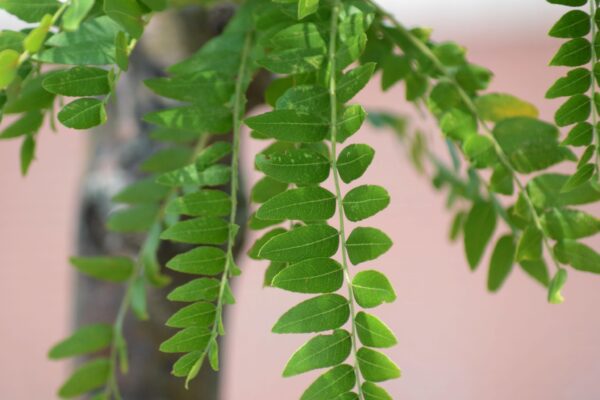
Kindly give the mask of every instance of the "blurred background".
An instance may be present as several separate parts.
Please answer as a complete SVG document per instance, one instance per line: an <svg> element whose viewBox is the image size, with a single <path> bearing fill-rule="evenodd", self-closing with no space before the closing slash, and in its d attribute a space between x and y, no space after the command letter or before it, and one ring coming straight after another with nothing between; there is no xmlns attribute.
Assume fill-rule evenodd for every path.
<svg viewBox="0 0 600 400"><path fill-rule="evenodd" d="M403 370L403 378L384 385L395 398L409 400L497 400L504 399L591 400L600 399L600 313L600 276L572 272L565 293L567 301L561 306L548 306L544 289L516 268L499 294L491 295L486 292L487 262L474 273L469 272L460 243L450 244L446 238L451 215L444 210L445 197L415 173L392 134L373 130L365 125L357 140L370 143L378 151L375 161L360 183L384 184L392 196L392 206L369 222L391 235L396 246L370 266L387 272L399 296L394 304L381 306L376 312L397 334L400 343L388 352ZM4 347L0 360L0 398L8 400L51 399L67 373L68 364L47 361L46 352L51 345L68 334L72 319L74 274L66 259L74 250L79 185L88 151L86 133L62 130L55 134L47 130L39 138L37 160L26 179L20 177L18 166L19 143L0 142L0 341ZM544 118L549 120L560 102L543 100L545 91L563 71L546 66L560 42L546 38L546 32L565 9L540 1L507 0L503 1L479 0L402 2L389 0L380 2L406 24L432 27L435 40L455 40L469 49L469 57L475 63L489 67L496 73L491 90L509 92L538 105ZM273 336L270 327L284 311L304 297L261 287L265 264L244 259L240 261L244 274L235 281L237 304L230 308L223 374L224 400L285 399L298 398L307 384L317 376L317 372L290 379L280 378L288 356L307 339L301 335ZM381 95L376 81L355 100L369 109L382 109L411 114L400 88ZM245 137L243 167L248 180L255 181L250 152L261 146ZM18 27L16 20L0 13L1 29ZM598 250L600 242L597 238L590 244ZM437 137L437 131L427 133L428 138ZM598 216L599 207L591 210Z"/></svg>

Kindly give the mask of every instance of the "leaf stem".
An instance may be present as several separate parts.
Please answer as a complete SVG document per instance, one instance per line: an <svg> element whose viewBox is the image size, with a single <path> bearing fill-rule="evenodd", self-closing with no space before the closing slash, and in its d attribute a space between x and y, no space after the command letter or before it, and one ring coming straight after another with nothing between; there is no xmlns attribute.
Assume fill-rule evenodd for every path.
<svg viewBox="0 0 600 400"><path fill-rule="evenodd" d="M595 67L598 61L598 57L595 46L596 28L595 16L597 7L596 4L596 0L589 0L590 8L591 36L591 64L590 68L591 82L591 88L590 92L591 102L591 112L593 137L596 145L595 154L596 174L595 174L597 181L600 173L600 154L599 150L600 146L600 132L598 131L597 124L598 114L596 100L596 87L597 83L595 74L594 73Z"/></svg>
<svg viewBox="0 0 600 400"><path fill-rule="evenodd" d="M556 267L557 271L562 269L550 245L546 234L541 223L540 217L531 199L524 186L518 178L516 173L504 151L493 135L491 130L480 116L472 99L456 81L432 51L409 31L391 14L379 6L372 0L368 0L381 14L390 21L392 25L410 41L434 66L456 89L465 104L477 119L483 129L486 136L492 140L496 153L504 167L510 171L514 181L522 194L526 202L536 228L542 232L543 242Z"/></svg>
<svg viewBox="0 0 600 400"><path fill-rule="evenodd" d="M358 367L357 346L357 336L355 318L355 302L352 287L352 282L348 266L344 218L340 180L337 164L337 107L336 84L336 47L338 24L338 17L340 4L339 0L334 0L331 17L328 55L329 61L329 80L328 85L330 102L331 144L331 159L339 220L339 231L341 244L342 264L345 280L348 287L348 296L350 310L352 351L354 360L354 366L358 395L359 400L364 400L364 395L362 389L360 371Z"/></svg>

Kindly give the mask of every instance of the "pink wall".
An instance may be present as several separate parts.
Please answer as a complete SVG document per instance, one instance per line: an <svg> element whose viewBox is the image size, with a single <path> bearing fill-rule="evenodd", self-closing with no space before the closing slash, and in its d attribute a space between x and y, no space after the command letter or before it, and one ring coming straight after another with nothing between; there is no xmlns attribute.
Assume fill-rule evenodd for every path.
<svg viewBox="0 0 600 400"><path fill-rule="evenodd" d="M386 272L397 290L398 301L373 310L396 331L400 344L388 352L403 370L403 378L385 385L395 397L410 400L446 399L459 400L541 399L548 400L594 400L600 398L600 385L596 384L600 371L600 318L596 309L600 301L600 277L571 272L563 306L547 305L544 290L516 269L499 295L490 295L485 291L486 269L483 264L475 274L468 271L460 244L449 244L446 239L449 217L443 206L444 198L413 172L396 141L389 135L364 129L356 138L374 145L378 153L372 167L358 183L385 184L392 196L391 207L365 223L385 229L396 244L385 256L360 268L378 268ZM0 187L5 188L0 199L0 340L4 347L0 362L0 398L10 400L50 399L64 376L66 366L45 360L46 349L68 331L72 274L65 260L71 251L74 234L77 182L85 154L85 134L72 132L43 133L37 160L28 179L18 177L18 145L0 142ZM281 379L281 371L289 355L308 338L301 335L272 335L269 330L280 314L306 297L260 287L265 264L242 260L243 275L234 284L238 303L230 309L225 366L225 400L296 399L317 373L289 379ZM477 43L466 43L475 62L493 67L496 74L494 89L510 92L544 106L543 115L547 119L556 105L543 100L545 89L560 72L545 68L554 48L545 45L518 48L500 47L484 52ZM372 86L356 100L369 108L382 107L409 113L398 90L383 96ZM248 171L252 161L247 155L243 163ZM245 142L255 150L259 144ZM600 248L597 238L591 245Z"/></svg>

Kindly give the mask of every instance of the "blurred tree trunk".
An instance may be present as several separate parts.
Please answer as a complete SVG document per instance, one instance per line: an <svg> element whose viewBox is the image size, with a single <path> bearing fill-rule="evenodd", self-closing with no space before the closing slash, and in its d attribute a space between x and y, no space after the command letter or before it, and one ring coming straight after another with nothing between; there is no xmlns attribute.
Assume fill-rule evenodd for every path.
<svg viewBox="0 0 600 400"><path fill-rule="evenodd" d="M233 13L232 7L219 7L208 11L197 8L159 14L153 20L131 58L130 68L119 84L118 95L109 112L109 123L93 133L89 163L82 187L78 242L78 254L85 255L137 254L144 237L118 235L105 230L106 217L113 205L110 201L111 196L122 187L140 177L137 166L160 145L147 139L150 127L141 122L141 117L146 113L164 106L161 99L152 95L143 85L143 79L164 75L165 67L189 56L211 37L220 33ZM158 352L159 344L173 334L174 330L165 327L164 323L181 305L166 301L166 294L176 285L181 284L185 277L172 275L174 283L164 288L150 288L148 292L148 307L151 320L139 322L130 313L124 325L130 359L129 373L120 380L124 400L215 400L219 398L219 375L205 365L198 378L191 383L189 391L184 389L182 379L173 377L169 371L177 356ZM77 325L98 322L112 323L123 296L123 287L79 276L77 281L75 319ZM254 83L249 92L250 104L260 102L265 79L260 83ZM174 255L175 249L164 243L160 255L162 265ZM245 217L245 210L240 210L241 219Z"/></svg>

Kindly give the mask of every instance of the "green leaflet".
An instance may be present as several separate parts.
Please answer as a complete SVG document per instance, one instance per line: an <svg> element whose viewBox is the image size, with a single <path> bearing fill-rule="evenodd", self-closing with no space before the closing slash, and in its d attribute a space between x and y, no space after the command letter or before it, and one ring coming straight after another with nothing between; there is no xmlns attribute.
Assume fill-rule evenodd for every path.
<svg viewBox="0 0 600 400"><path fill-rule="evenodd" d="M166 187L159 184L154 181L154 178L145 178L137 181L125 187L112 198L113 202L129 204L153 204L162 201L167 195L169 191Z"/></svg>
<svg viewBox="0 0 600 400"><path fill-rule="evenodd" d="M346 102L352 99L360 90L366 86L375 71L376 65L375 63L367 63L351 70L342 76L338 82L337 87L337 97L340 102Z"/></svg>
<svg viewBox="0 0 600 400"><path fill-rule="evenodd" d="M298 0L298 13L297 15L298 19L302 19L309 15L314 13L318 10L319 4L319 0Z"/></svg>
<svg viewBox="0 0 600 400"><path fill-rule="evenodd" d="M476 105L480 116L484 119L494 122L498 122L508 118L517 117L530 117L534 118L538 116L538 110L532 104L519 99L509 94L496 93L492 93L481 96L476 99Z"/></svg>
<svg viewBox="0 0 600 400"><path fill-rule="evenodd" d="M335 367L318 377L303 394L300 400L323 400L336 399L341 395L350 390L355 386L356 380L355 372L353 367L347 364L343 364Z"/></svg>
<svg viewBox="0 0 600 400"><path fill-rule="evenodd" d="M121 282L127 280L132 274L134 267L133 261L129 258L125 257L71 257L70 262L76 269L85 274L94 278L114 282Z"/></svg>
<svg viewBox="0 0 600 400"><path fill-rule="evenodd" d="M117 210L109 215L106 225L109 229L115 232L143 232L149 230L159 212L159 207L154 204L140 204L126 208Z"/></svg>
<svg viewBox="0 0 600 400"><path fill-rule="evenodd" d="M586 38L576 38L564 43L550 62L550 65L555 66L568 66L573 67L580 66L587 63L591 60L591 44Z"/></svg>
<svg viewBox="0 0 600 400"><path fill-rule="evenodd" d="M319 335L311 339L296 351L289 360L283 372L283 377L288 377L300 374L311 370L333 366L341 363L347 358L350 353L351 347L351 341L350 334L343 330L336 330L332 335Z"/></svg>
<svg viewBox="0 0 600 400"><path fill-rule="evenodd" d="M372 308L384 303L391 303L396 299L396 295L390 283L385 275L375 270L369 270L365 271L362 271L356 274L352 282L352 288L356 301L361 307L368 308Z"/></svg>
<svg viewBox="0 0 600 400"><path fill-rule="evenodd" d="M271 230L266 233L261 237L255 241L254 245L252 246L248 252L249 257L258 260L262 258L259 253L263 246L268 242L274 237L283 233L287 232L287 230L283 228L276 228Z"/></svg>
<svg viewBox="0 0 600 400"><path fill-rule="evenodd" d="M589 33L591 28L590 17L586 12L579 10L571 10L562 16L549 31L548 35L552 37L561 38L576 38L585 36Z"/></svg>
<svg viewBox="0 0 600 400"><path fill-rule="evenodd" d="M565 77L558 79L550 89L546 93L546 98L550 99L567 96L571 96L585 93L590 88L591 82L591 72L585 68L578 68L569 71Z"/></svg>
<svg viewBox="0 0 600 400"><path fill-rule="evenodd" d="M591 99L587 96L580 93L569 98L555 113L555 121L558 126L567 126L576 123L586 121L590 115L591 111Z"/></svg>
<svg viewBox="0 0 600 400"><path fill-rule="evenodd" d="M119 31L117 35L116 35L114 47L115 47L115 53L114 57L116 65L123 71L127 71L129 66L129 46L128 39L123 31Z"/></svg>
<svg viewBox="0 0 600 400"><path fill-rule="evenodd" d="M244 121L249 127L271 138L284 141L301 142L318 142L324 139L328 131L329 127L327 121L320 121L313 115L301 113L291 110L278 110L248 118Z"/></svg>
<svg viewBox="0 0 600 400"><path fill-rule="evenodd" d="M294 110L300 113L305 113L299 115L306 118L306 114L313 114L311 121L326 126L325 133L320 140L324 138L328 130L328 121L320 121L314 116L327 117L330 112L329 94L325 88L319 86L309 85L299 85L290 88L283 93L276 101L276 107L279 111ZM286 115L276 111L262 115L276 115L284 116ZM301 140L292 140L296 142ZM276 135L271 137L277 138ZM270 137L266 133L266 137ZM291 116L295 115L290 113Z"/></svg>
<svg viewBox="0 0 600 400"><path fill-rule="evenodd" d="M101 358L86 363L77 368L73 373L61 387L58 393L59 397L64 398L74 398L101 387L107 382L110 372L111 365L109 360L105 358Z"/></svg>
<svg viewBox="0 0 600 400"><path fill-rule="evenodd" d="M67 127L75 129L88 129L105 123L107 118L104 103L99 100L92 98L82 98L73 101L65 106L58 114L58 118L61 123Z"/></svg>
<svg viewBox="0 0 600 400"><path fill-rule="evenodd" d="M572 205L579 205L591 203L600 200L600 189L596 188L588 182L574 187L568 191L563 191L562 189L570 178L566 175L553 173L547 173L536 177L528 182L526 189L535 207L542 209Z"/></svg>
<svg viewBox="0 0 600 400"><path fill-rule="evenodd" d="M32 162L35 157L36 141L32 135L27 135L24 140L21 147L20 157L21 165L21 172L23 176L27 175L28 170Z"/></svg>
<svg viewBox="0 0 600 400"><path fill-rule="evenodd" d="M558 240L567 239L578 239L594 235L600 231L600 221L591 215L579 210L565 208L561 209L553 208L542 215L542 225L544 229L552 239Z"/></svg>
<svg viewBox="0 0 600 400"><path fill-rule="evenodd" d="M308 150L289 150L282 153L275 153L267 155L259 153L256 157L256 164L260 170L270 177L283 182L301 184L315 184L324 181L330 174L329 160L322 155L316 152Z"/></svg>
<svg viewBox="0 0 600 400"><path fill-rule="evenodd" d="M347 193L343 200L343 204L345 216L351 221L359 221L371 217L387 207L390 201L390 197L388 193L383 187L375 185L365 185L354 188Z"/></svg>
<svg viewBox="0 0 600 400"><path fill-rule="evenodd" d="M517 117L504 120L498 123L495 127L493 131L494 136L514 168L519 172L526 173L541 170L567 159L572 158L570 151L558 146L558 130L554 126L532 118L522 117Z"/></svg>
<svg viewBox="0 0 600 400"><path fill-rule="evenodd" d="M503 235L497 242L491 257L488 276L487 285L489 291L494 292L498 291L510 273L515 259L516 248L513 236L511 235Z"/></svg>
<svg viewBox="0 0 600 400"><path fill-rule="evenodd" d="M352 231L347 240L346 245L349 258L354 265L377 258L389 250L392 245L391 239L384 233L376 228L364 227L357 227Z"/></svg>
<svg viewBox="0 0 600 400"><path fill-rule="evenodd" d="M42 86L42 81L48 76L52 74L52 72L48 72L28 79L24 82L17 96L12 97L7 100L3 110L4 114L13 114L33 111L48 108L53 102L55 95L46 91Z"/></svg>
<svg viewBox="0 0 600 400"><path fill-rule="evenodd" d="M359 368L363 376L367 381L378 382L399 378L401 373L398 367L385 355L375 350L363 347L358 350L357 356Z"/></svg>
<svg viewBox="0 0 600 400"><path fill-rule="evenodd" d="M593 137L593 128L591 124L587 122L583 122L575 125L569 132L567 137L561 143L561 145L581 146L585 146L589 145L592 141Z"/></svg>
<svg viewBox="0 0 600 400"><path fill-rule="evenodd" d="M223 219L214 217L200 217L193 219L179 222L165 230L161 235L161 239L169 240L183 243L196 244L222 244L227 240L230 227Z"/></svg>
<svg viewBox="0 0 600 400"><path fill-rule="evenodd" d="M23 41L23 45L26 51L32 54L37 53L41 48L47 35L49 30L52 25L52 15L46 14L42 19L37 27L32 30Z"/></svg>
<svg viewBox="0 0 600 400"><path fill-rule="evenodd" d="M516 260L520 262L526 260L535 261L541 259L542 255L542 246L543 236L541 231L532 225L528 225L520 237L516 251Z"/></svg>
<svg viewBox="0 0 600 400"><path fill-rule="evenodd" d="M554 277L551 281L548 290L548 302L552 304L558 304L563 303L564 299L561 293L561 291L567 279L567 271L561 268L557 272Z"/></svg>
<svg viewBox="0 0 600 400"><path fill-rule="evenodd" d="M113 338L113 329L111 325L103 324L95 324L81 327L68 338L53 346L48 353L49 359L60 359L70 357L78 356L98 351L108 347L111 343Z"/></svg>
<svg viewBox="0 0 600 400"><path fill-rule="evenodd" d="M231 130L231 112L229 108L225 107L206 107L193 105L191 106L186 106L153 112L145 115L143 119L147 122L168 128L203 132L218 133L226 133Z"/></svg>
<svg viewBox="0 0 600 400"><path fill-rule="evenodd" d="M177 287L168 294L167 299L172 301L189 302L194 302L202 300L212 301L215 300L218 294L220 282L218 280L210 278L197 278L183 285Z"/></svg>
<svg viewBox="0 0 600 400"><path fill-rule="evenodd" d="M201 72L182 75L177 75L173 77L150 79L144 81L145 85L155 93L163 97L194 103L208 107L212 107L225 104L229 100L234 88L234 83L229 77L214 71L201 71ZM210 90L210 95L206 94Z"/></svg>
<svg viewBox="0 0 600 400"><path fill-rule="evenodd" d="M43 122L44 117L42 113L37 110L23 114L23 116L15 121L11 124L6 127L0 134L0 139L10 139L37 132L41 126Z"/></svg>
<svg viewBox="0 0 600 400"><path fill-rule="evenodd" d="M163 342L160 346L160 351L167 353L186 353L205 349L208 344L210 333L205 327L188 327L178 332L170 338Z"/></svg>
<svg viewBox="0 0 600 400"><path fill-rule="evenodd" d="M342 180L345 183L349 183L352 181L361 177L372 162L375 152L371 147L365 144L351 144L343 149L338 156L337 163L338 171Z"/></svg>
<svg viewBox="0 0 600 400"><path fill-rule="evenodd" d="M467 258L471 270L476 269L482 257L486 247L496 227L496 212L492 203L482 202L477 202L472 207L467 216L464 227L464 245Z"/></svg>
<svg viewBox="0 0 600 400"><path fill-rule="evenodd" d="M472 166L476 168L484 168L489 167L498 161L498 159L494 145L494 143L490 137L474 134L468 137L464 142L462 148L465 155L471 162Z"/></svg>
<svg viewBox="0 0 600 400"><path fill-rule="evenodd" d="M328 258L313 258L290 265L277 274L273 279L271 285L283 289L294 292L307 293L328 293L337 291L342 286L343 280L343 271L341 265L335 260Z"/></svg>
<svg viewBox="0 0 600 400"><path fill-rule="evenodd" d="M187 252L179 254L167 262L166 266L171 269L179 272L200 275L216 275L220 273L224 270L226 259L226 255L224 251L215 247L198 247Z"/></svg>
<svg viewBox="0 0 600 400"><path fill-rule="evenodd" d="M300 48L298 49L292 49L277 51L272 53L266 58L259 60L258 63L262 66L274 73L283 74L298 74L312 72L320 68L324 59L323 49L319 48L313 49Z"/></svg>
<svg viewBox="0 0 600 400"><path fill-rule="evenodd" d="M62 26L65 31L76 31L79 27L81 23L93 7L95 2L94 0L72 0L70 5L65 12L62 18Z"/></svg>
<svg viewBox="0 0 600 400"><path fill-rule="evenodd" d="M259 253L259 257L275 261L286 261L288 262L301 261L307 258L322 257L329 257L335 254L338 248L339 242L339 234L337 230L327 225L309 225L296 228L288 232L283 233L272 238L261 247Z"/></svg>
<svg viewBox="0 0 600 400"><path fill-rule="evenodd" d="M386 91L399 81L405 78L411 72L410 69L411 68L409 59L405 56L399 56L394 54L390 54L385 59L382 66L383 70L381 81L381 87L383 91Z"/></svg>
<svg viewBox="0 0 600 400"><path fill-rule="evenodd" d="M215 315L215 308L214 304L206 302L197 302L182 308L170 317L164 325L175 328L202 327L208 328L210 326L214 323Z"/></svg>
<svg viewBox="0 0 600 400"><path fill-rule="evenodd" d="M350 313L348 300L342 296L335 294L325 294L305 301L295 306L282 315L272 329L273 333L304 333L319 332L338 328L344 325L347 321Z"/></svg>
<svg viewBox="0 0 600 400"><path fill-rule="evenodd" d="M231 209L231 198L225 193L218 190L201 190L201 191L189 194L175 199L167 205L166 212L192 216L229 216Z"/></svg>
<svg viewBox="0 0 600 400"><path fill-rule="evenodd" d="M567 180L561 188L561 192L565 193L572 191L576 188L578 188L590 180L594 174L596 170L596 166L590 163L579 167L577 171Z"/></svg>
<svg viewBox="0 0 600 400"><path fill-rule="evenodd" d="M274 196L265 202L258 210L256 214L258 218L268 220L281 220L285 219L309 221L322 220L326 220L330 218L334 215L336 205L335 196L326 189L316 186L288 190Z"/></svg>
<svg viewBox="0 0 600 400"><path fill-rule="evenodd" d="M362 386L363 393L366 400L392 400L392 398L386 390L375 384L371 382L364 382Z"/></svg>
<svg viewBox="0 0 600 400"><path fill-rule="evenodd" d="M564 6L577 7L582 6L586 4L588 0L546 0L550 3L553 4L566 5Z"/></svg>
<svg viewBox="0 0 600 400"><path fill-rule="evenodd" d="M589 272L600 274L600 255L596 251L584 244L571 240L564 240L557 243L554 248L554 252L559 261L569 264L574 268L580 271Z"/></svg>
<svg viewBox="0 0 600 400"><path fill-rule="evenodd" d="M0 8L17 17L23 21L31 23L36 23L40 21L45 14L54 14L60 6L59 2L55 0L0 0Z"/></svg>
<svg viewBox="0 0 600 400"><path fill-rule="evenodd" d="M136 0L104 0L104 10L106 14L119 24L134 38L139 39L143 33L144 27L143 15L144 11L140 5L138 4Z"/></svg>
<svg viewBox="0 0 600 400"><path fill-rule="evenodd" d="M357 333L361 343L365 346L369 347L384 348L391 347L397 344L397 339L389 327L376 317L370 314L361 311L356 315L355 320L357 331Z"/></svg>
<svg viewBox="0 0 600 400"><path fill-rule="evenodd" d="M297 48L324 48L326 44L317 26L313 23L299 23L287 27L279 31L269 38L269 43L275 47L280 49Z"/></svg>
<svg viewBox="0 0 600 400"><path fill-rule="evenodd" d="M108 94L110 90L109 75L108 71L99 68L78 66L68 70L59 71L45 78L42 84L45 90L49 92L66 96L94 96Z"/></svg>

